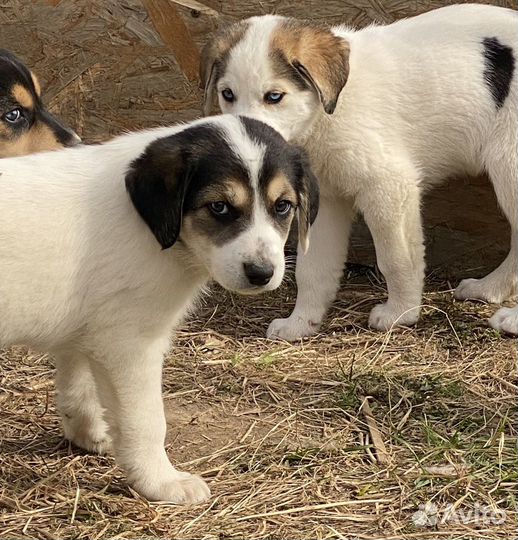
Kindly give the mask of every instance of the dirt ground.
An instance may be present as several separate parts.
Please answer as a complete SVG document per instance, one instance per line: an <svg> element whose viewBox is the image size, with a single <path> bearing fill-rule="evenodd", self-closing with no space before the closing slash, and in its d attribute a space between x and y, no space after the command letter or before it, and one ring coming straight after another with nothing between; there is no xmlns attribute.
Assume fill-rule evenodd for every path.
<svg viewBox="0 0 518 540"><path fill-rule="evenodd" d="M484 320L495 308L479 304L454 302L448 281L430 281L423 318L417 328L382 335L366 329L367 311L385 295L380 279L369 267L350 267L340 294L320 336L297 344L277 343L262 338L271 318L288 314L294 300L293 278L280 290L265 297L241 299L216 288L205 299L196 316L179 332L164 371L164 393L168 422L168 452L177 466L204 475L214 494L209 503L191 509L145 502L127 487L112 458L87 455L63 440L53 398L52 366L48 359L18 348L3 353L0 398L2 413L0 460L0 538L84 539L147 538L212 539L241 538L268 539L472 539L510 539L517 529L516 372L516 343L487 327Z"/></svg>

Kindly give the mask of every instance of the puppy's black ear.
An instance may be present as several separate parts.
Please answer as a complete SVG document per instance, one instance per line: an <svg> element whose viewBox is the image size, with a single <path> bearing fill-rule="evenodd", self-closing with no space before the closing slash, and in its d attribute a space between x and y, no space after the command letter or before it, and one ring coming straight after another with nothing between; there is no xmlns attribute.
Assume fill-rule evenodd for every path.
<svg viewBox="0 0 518 540"><path fill-rule="evenodd" d="M183 204L191 175L188 159L187 152L179 137L174 135L166 138L159 139L149 145L143 154L132 163L129 171L126 176L126 187L134 206L142 218L151 230L163 249L171 247L176 241L180 233L182 218Z"/></svg>
<svg viewBox="0 0 518 540"><path fill-rule="evenodd" d="M299 164L300 168L299 181L298 229L299 239L299 243L304 253L307 252L309 245L309 235L310 227L314 222L318 213L319 201L319 184L311 169L306 153L300 149L297 150L300 152Z"/></svg>

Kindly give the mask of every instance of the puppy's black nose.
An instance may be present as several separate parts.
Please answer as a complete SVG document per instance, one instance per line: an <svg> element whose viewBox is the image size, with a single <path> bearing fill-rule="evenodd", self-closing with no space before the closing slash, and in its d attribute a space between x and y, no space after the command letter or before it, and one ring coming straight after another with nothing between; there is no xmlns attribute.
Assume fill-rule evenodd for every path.
<svg viewBox="0 0 518 540"><path fill-rule="evenodd" d="M268 263L263 264L259 265L252 263L244 263L244 269L245 273L251 285L262 286L267 285L274 273L274 268L272 264Z"/></svg>

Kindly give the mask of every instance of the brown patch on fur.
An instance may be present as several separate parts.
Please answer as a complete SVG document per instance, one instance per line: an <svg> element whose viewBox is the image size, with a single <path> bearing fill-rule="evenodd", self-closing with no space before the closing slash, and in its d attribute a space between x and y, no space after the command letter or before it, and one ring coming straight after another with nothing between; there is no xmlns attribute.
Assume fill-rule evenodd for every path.
<svg viewBox="0 0 518 540"><path fill-rule="evenodd" d="M61 148L62 146L56 139L51 129L44 124L36 124L27 132L12 140L0 140L0 158L21 156L28 154ZM0 136L6 128L0 124Z"/></svg>
<svg viewBox="0 0 518 540"><path fill-rule="evenodd" d="M45 124L36 124L29 132L31 153L32 152L57 149L62 147L62 144L58 142L52 129Z"/></svg>
<svg viewBox="0 0 518 540"><path fill-rule="evenodd" d="M41 96L41 86L39 80L35 74L31 71L31 76L34 86L36 92L38 96Z"/></svg>
<svg viewBox="0 0 518 540"><path fill-rule="evenodd" d="M269 182L266 191L267 201L273 206L280 199L284 199L289 201L295 206L297 202L297 195L289 179L283 174L278 174Z"/></svg>
<svg viewBox="0 0 518 540"><path fill-rule="evenodd" d="M211 40L206 44L201 53L200 70L200 79L202 87L204 90L204 106L203 108L205 116L209 114L213 105L215 85L217 81L225 71L229 53L242 38L248 27L248 23L243 20L221 31Z"/></svg>
<svg viewBox="0 0 518 540"><path fill-rule="evenodd" d="M307 81L301 77L301 75L297 69L289 62L282 50L277 49L269 53L269 57L272 65L272 70L277 80L284 81L290 81L294 86L300 90L306 90L310 87ZM278 90L284 90L281 88L276 88Z"/></svg>
<svg viewBox="0 0 518 540"><path fill-rule="evenodd" d="M250 209L252 205L252 201L250 189L245 186L242 181L232 178L214 185L210 185L201 192L197 198L196 206L204 206L212 202L222 201L227 202L236 208L240 210Z"/></svg>
<svg viewBox="0 0 518 540"><path fill-rule="evenodd" d="M313 24L309 22L290 19L279 24L273 34L271 42L272 54L281 54L318 93L326 111L331 114L334 110L338 97L348 78L349 66L349 44L344 40L336 36L326 27Z"/></svg>
<svg viewBox="0 0 518 540"><path fill-rule="evenodd" d="M195 200L193 209L185 214L182 226L182 236L189 239L189 244L204 245L206 250L212 245L220 246L235 239L249 224L253 208L253 197L251 187L241 180L234 178L228 178L220 182L208 186L200 191ZM214 217L207 205L211 203L220 201L228 203L240 213L240 218L229 223L223 222Z"/></svg>
<svg viewBox="0 0 518 540"><path fill-rule="evenodd" d="M31 109L34 108L34 98L29 90L22 85L18 83L13 86L11 90L11 94L18 104L27 109Z"/></svg>

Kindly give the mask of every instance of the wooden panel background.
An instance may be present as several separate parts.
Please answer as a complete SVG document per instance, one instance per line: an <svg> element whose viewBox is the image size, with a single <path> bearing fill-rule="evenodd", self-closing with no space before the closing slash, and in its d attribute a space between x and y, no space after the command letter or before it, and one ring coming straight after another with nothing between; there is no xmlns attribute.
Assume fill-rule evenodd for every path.
<svg viewBox="0 0 518 540"><path fill-rule="evenodd" d="M407 0L303 0L204 0L202 4L194 0L4 0L0 5L0 47L11 49L25 60L41 78L49 108L67 121L88 142L102 141L123 131L192 119L199 115L201 96L196 75L198 58L196 51L219 25L253 15L272 12L334 23L342 22L360 27L373 21L389 22L451 3L440 0L415 1ZM436 268L451 268L461 260L467 261L474 267L491 264L505 253L507 226L499 216L491 191L484 180L446 187L434 192L431 203L426 205L430 260ZM353 244L352 259L372 261L372 250L365 232L360 228ZM516 8L516 1L498 0L492 4ZM495 235L505 238L495 244Z"/></svg>

